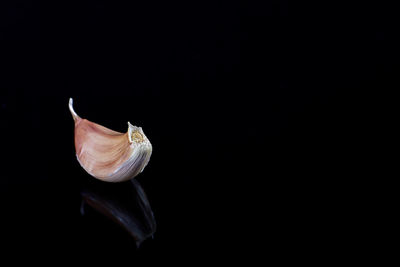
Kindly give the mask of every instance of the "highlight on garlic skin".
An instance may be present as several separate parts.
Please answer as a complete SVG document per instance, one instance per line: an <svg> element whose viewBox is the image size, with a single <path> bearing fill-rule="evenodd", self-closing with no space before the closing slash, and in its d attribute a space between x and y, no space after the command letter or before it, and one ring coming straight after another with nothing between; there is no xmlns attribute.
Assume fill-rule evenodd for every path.
<svg viewBox="0 0 400 267"><path fill-rule="evenodd" d="M128 131L125 133L120 133L109 129L105 127L82 118L77 115L73 108L73 98L69 99L69 108L75 122L75 146L77 159L81 166L92 176L103 181L110 182L120 182L132 179L137 175L142 172L145 167L149 162L152 151L152 145L145 135L141 127L134 126L128 122Z"/></svg>

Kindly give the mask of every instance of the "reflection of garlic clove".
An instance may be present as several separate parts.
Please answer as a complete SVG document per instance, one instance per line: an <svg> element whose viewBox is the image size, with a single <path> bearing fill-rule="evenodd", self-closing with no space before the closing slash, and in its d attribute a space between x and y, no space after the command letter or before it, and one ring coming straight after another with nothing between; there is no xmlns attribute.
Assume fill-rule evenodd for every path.
<svg viewBox="0 0 400 267"><path fill-rule="evenodd" d="M137 247L139 247L141 243L150 237L152 237L156 230L156 223L155 218L146 194L140 184L136 179L131 179L131 183L110 185L99 182L93 183L88 183L81 192L82 199L81 214L85 215L85 208L89 206L109 218L127 231L133 237L136 242Z"/></svg>
<svg viewBox="0 0 400 267"><path fill-rule="evenodd" d="M128 180L133 178L141 172L149 161L152 151L152 146L150 142L144 134L141 127L132 126L128 121L128 130L125 134L114 131L102 126L79 117L75 112L73 108L73 101L70 97L69 104L69 108L74 119L75 123L75 146L77 158L80 164L89 174L98 179L109 182L119 182Z"/></svg>

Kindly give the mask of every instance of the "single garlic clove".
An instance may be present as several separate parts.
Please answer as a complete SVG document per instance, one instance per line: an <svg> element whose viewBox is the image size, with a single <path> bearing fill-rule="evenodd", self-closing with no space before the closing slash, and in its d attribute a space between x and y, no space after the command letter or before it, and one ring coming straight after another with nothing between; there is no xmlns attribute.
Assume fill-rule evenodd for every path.
<svg viewBox="0 0 400 267"><path fill-rule="evenodd" d="M81 166L92 176L103 181L110 182L122 182L133 178L140 173L149 162L152 151L152 145L143 132L142 128L134 126L128 122L128 130L125 134L117 132L100 125L81 118L77 115L73 108L73 101L70 97L69 104L69 108L75 122L75 146L77 159Z"/></svg>

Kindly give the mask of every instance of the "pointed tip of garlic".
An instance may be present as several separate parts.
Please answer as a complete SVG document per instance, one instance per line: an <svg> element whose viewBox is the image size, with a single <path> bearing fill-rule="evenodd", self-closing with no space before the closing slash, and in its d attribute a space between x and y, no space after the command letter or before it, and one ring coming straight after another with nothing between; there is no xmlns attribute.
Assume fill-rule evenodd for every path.
<svg viewBox="0 0 400 267"><path fill-rule="evenodd" d="M74 112L73 105L73 100L71 97L69 100L69 109L72 115L74 120L76 120L78 117L79 119L79 117L75 111Z"/></svg>

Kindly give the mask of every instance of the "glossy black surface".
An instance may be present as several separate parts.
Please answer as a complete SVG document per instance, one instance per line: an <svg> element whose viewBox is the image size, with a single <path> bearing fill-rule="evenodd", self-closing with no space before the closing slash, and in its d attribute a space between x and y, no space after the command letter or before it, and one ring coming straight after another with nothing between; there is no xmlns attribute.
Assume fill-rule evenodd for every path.
<svg viewBox="0 0 400 267"><path fill-rule="evenodd" d="M383 88L399 88L397 8L379 4L311 5L286 1L149 1L122 3L107 1L37 1L20 0L0 2L0 147L1 151L0 194L0 255L2 259L35 263L47 262L56 267L65 262L114 265L145 263L149 266L182 263L189 266L199 262L209 265L243 261L244 267L256 262L337 262L355 253L356 243L367 243L366 225L356 220L360 213L369 210L373 203L364 194L375 195L364 188L380 177L371 175L374 165L366 160L371 149L372 120L377 117L377 94ZM142 127L153 146L153 155L147 168L136 178L147 197L149 205L139 205L133 194L123 197L133 187L130 182L119 185L101 184L100 195L92 185L97 183L79 165L75 156L73 140L73 121L67 107L69 97L73 97L75 109L80 116L120 132L127 131L127 121ZM85 204L81 215L82 199L91 203ZM137 241L145 238L138 248Z"/></svg>
<svg viewBox="0 0 400 267"><path fill-rule="evenodd" d="M127 183L107 184L101 182L95 183L95 179L87 186L81 191L82 202L80 212L81 210L81 216L87 214L87 205L91 207L112 220L128 232L134 239L137 247L139 247L141 243L150 237L152 237L156 230L156 223L151 206L144 191L139 182L135 179L134 179Z"/></svg>

